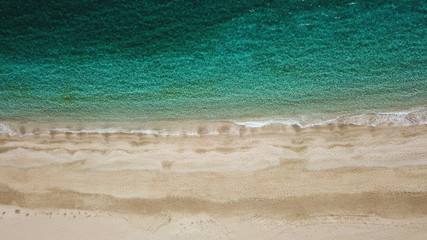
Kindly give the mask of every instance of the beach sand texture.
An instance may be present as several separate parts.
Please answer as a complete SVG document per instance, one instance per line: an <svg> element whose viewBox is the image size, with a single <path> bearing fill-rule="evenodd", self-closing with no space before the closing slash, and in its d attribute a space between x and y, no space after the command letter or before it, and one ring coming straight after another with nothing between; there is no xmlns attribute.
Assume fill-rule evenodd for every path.
<svg viewBox="0 0 427 240"><path fill-rule="evenodd" d="M243 128L237 133L229 134L186 136L164 136L118 133L111 134L85 133L43 132L38 134L28 133L23 136L0 134L0 232L3 239L427 239L427 125L398 126L384 125L373 127L331 124L306 128L278 125L271 125L260 128Z"/></svg>

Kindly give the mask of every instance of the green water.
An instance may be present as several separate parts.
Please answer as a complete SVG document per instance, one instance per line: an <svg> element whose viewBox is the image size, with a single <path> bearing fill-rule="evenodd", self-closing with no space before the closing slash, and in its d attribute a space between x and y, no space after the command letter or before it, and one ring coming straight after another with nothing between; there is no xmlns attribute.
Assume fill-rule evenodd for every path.
<svg viewBox="0 0 427 240"><path fill-rule="evenodd" d="M304 119L323 120L339 116L378 112L409 111L427 107L427 1L245 1L218 0L212 1L35 1L3 0L0 4L0 120L35 120L40 121L57 119L87 121L144 121L197 119L206 120L229 120Z"/></svg>

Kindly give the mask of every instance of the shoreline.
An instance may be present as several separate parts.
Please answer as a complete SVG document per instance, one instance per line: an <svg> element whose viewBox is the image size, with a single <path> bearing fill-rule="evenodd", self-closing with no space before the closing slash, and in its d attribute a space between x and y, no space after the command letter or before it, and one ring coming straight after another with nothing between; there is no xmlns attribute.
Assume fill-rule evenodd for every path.
<svg viewBox="0 0 427 240"><path fill-rule="evenodd" d="M37 121L0 119L0 134L17 135L21 137L27 135L54 132L72 134L89 134L93 133L106 134L136 134L166 136L177 136L184 135L191 136L233 134L239 134L243 131L260 128L265 128L288 129L286 128L301 129L320 128L325 127L329 128L358 126L373 127L398 126L427 125L427 110L424 108L419 108L414 110L401 112L390 112L368 113L354 115L338 116L334 118L321 120L317 119L307 120L305 116L293 119L278 119L274 120L262 119L212 120L186 120L182 119L153 121L141 122L137 121L133 122L95 121L77 121L63 120L49 121L41 120Z"/></svg>

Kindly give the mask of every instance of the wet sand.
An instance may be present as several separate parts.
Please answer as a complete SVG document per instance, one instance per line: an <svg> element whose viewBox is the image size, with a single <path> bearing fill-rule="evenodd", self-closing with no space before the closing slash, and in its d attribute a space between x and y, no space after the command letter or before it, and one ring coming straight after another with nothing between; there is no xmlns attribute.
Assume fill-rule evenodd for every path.
<svg viewBox="0 0 427 240"><path fill-rule="evenodd" d="M199 136L164 136L118 133L112 134L48 132L18 136L0 135L0 215L0 232L9 239L33 239L40 229L40 239L214 239L367 239L426 239L427 233L427 125L370 127L332 125L306 128L273 125L260 128L243 128L236 134L204 135L202 131Z"/></svg>

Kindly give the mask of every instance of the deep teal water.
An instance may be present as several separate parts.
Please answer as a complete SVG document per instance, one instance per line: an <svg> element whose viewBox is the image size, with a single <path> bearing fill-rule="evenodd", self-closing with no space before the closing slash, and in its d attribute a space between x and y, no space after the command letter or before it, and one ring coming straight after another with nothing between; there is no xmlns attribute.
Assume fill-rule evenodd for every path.
<svg viewBox="0 0 427 240"><path fill-rule="evenodd" d="M329 119L335 116L380 112L404 111L427 107L427 1L349 1L317 0L293 1L243 1L221 0L190 1L186 0L168 1L71 1L1 0L0 5L0 120L48 120L57 119L89 121L142 121L199 119L206 120L273 119Z"/></svg>

